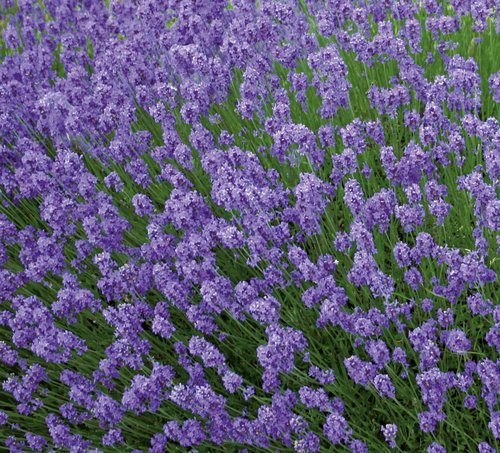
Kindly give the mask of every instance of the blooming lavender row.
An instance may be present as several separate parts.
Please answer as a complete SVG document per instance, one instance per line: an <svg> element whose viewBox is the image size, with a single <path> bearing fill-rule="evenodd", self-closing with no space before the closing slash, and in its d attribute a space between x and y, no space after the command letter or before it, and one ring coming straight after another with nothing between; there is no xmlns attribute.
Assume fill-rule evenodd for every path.
<svg viewBox="0 0 500 453"><path fill-rule="evenodd" d="M0 6L0 265L0 448L10 452L164 452L353 451L496 452L500 435L500 309L498 303L500 132L500 5L493 0L451 1L235 0L67 0L4 0Z"/></svg>

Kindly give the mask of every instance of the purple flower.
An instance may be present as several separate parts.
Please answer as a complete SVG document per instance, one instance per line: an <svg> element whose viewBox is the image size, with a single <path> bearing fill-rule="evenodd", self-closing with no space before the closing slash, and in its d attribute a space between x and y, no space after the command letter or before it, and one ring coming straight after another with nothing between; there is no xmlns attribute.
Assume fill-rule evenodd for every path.
<svg viewBox="0 0 500 453"><path fill-rule="evenodd" d="M257 347L257 357L259 362L264 369L263 380L263 388L267 391L274 389L279 385L278 373L282 372L287 373L291 372L294 366L294 356L296 352L302 352L307 346L307 341L302 333L291 328L283 328L272 325L265 329L269 340L267 345Z"/></svg>
<svg viewBox="0 0 500 453"><path fill-rule="evenodd" d="M390 358L390 352L388 347L383 340L369 340L366 344L365 348L367 352L375 363L377 365L381 368L389 362Z"/></svg>
<svg viewBox="0 0 500 453"><path fill-rule="evenodd" d="M429 313L433 310L434 304L431 298L426 298L421 301L421 307L424 312Z"/></svg>
<svg viewBox="0 0 500 453"><path fill-rule="evenodd" d="M443 446L436 442L434 442L430 444L427 449L427 453L446 453L446 449Z"/></svg>
<svg viewBox="0 0 500 453"><path fill-rule="evenodd" d="M222 379L223 383L224 386L229 393L235 393L237 389L241 387L243 383L243 378L237 374L231 371L226 371L228 372L225 372Z"/></svg>
<svg viewBox="0 0 500 453"><path fill-rule="evenodd" d="M301 402L308 408L317 408L322 411L326 412L330 409L330 405L329 398L325 390L321 388L319 389L313 389L309 387L301 387L298 391Z"/></svg>
<svg viewBox="0 0 500 453"><path fill-rule="evenodd" d="M331 369L323 370L318 367L314 365L311 365L308 372L309 376L313 377L322 385L327 385L333 383L335 379L334 371Z"/></svg>
<svg viewBox="0 0 500 453"><path fill-rule="evenodd" d="M372 108L376 108L381 114L388 114L391 118L395 117L398 108L404 105L409 104L410 100L410 95L407 87L401 85L397 85L394 87L389 89L372 86L367 93Z"/></svg>
<svg viewBox="0 0 500 453"><path fill-rule="evenodd" d="M259 298L254 300L250 305L248 309L250 313L256 320L265 324L270 324L274 323L278 321L280 316L280 305L279 301L272 296L266 296L263 298Z"/></svg>
<svg viewBox="0 0 500 453"><path fill-rule="evenodd" d="M110 429L103 437L102 442L104 446L112 446L114 445L123 443L123 438L121 433L121 429L117 428L113 428L115 429Z"/></svg>
<svg viewBox="0 0 500 453"><path fill-rule="evenodd" d="M423 225L425 216L425 212L423 208L420 204L412 205L404 204L406 205L397 206L395 210L395 215L400 221L403 228L405 232L410 232L414 230L418 227Z"/></svg>
<svg viewBox="0 0 500 453"><path fill-rule="evenodd" d="M491 414L491 418L488 424L488 426L491 431L493 435L496 439L500 439L500 412L492 412Z"/></svg>
<svg viewBox="0 0 500 453"><path fill-rule="evenodd" d="M391 449L396 448L396 438L398 430L398 428L396 424L388 424L381 426L381 431L384 436L385 441L386 441Z"/></svg>
<svg viewBox="0 0 500 453"><path fill-rule="evenodd" d="M500 71L497 72L491 75L489 79L490 91L492 98L495 102L500 103Z"/></svg>
<svg viewBox="0 0 500 453"><path fill-rule="evenodd" d="M110 426L114 426L120 422L123 416L124 411L121 405L116 401L107 395L101 394L96 400L92 408L92 412L96 417L102 427Z"/></svg>
<svg viewBox="0 0 500 453"><path fill-rule="evenodd" d="M110 189L112 188L114 190L118 192L122 191L124 187L124 185L118 174L115 172L111 172L104 178L104 182L106 186Z"/></svg>
<svg viewBox="0 0 500 453"><path fill-rule="evenodd" d="M152 323L152 331L157 334L164 338L168 339L172 336L175 331L175 327L170 320L168 306L166 302L161 301L156 304L154 311L154 315Z"/></svg>
<svg viewBox="0 0 500 453"><path fill-rule="evenodd" d="M299 439L294 442L294 448L296 452L301 453L299 452L310 453L317 453L320 449L320 438L315 434L311 432L307 432L302 439Z"/></svg>
<svg viewBox="0 0 500 453"><path fill-rule="evenodd" d="M400 241L395 244L393 252L397 263L400 267L405 267L411 265L411 254L410 256L411 248L405 243Z"/></svg>
<svg viewBox="0 0 500 453"><path fill-rule="evenodd" d="M375 378L377 368L372 364L368 362L365 362L356 356L351 356L351 357L344 359L344 366L346 367L349 377L357 384L366 385Z"/></svg>
<svg viewBox="0 0 500 453"><path fill-rule="evenodd" d="M32 433L26 433L25 436L27 442L30 448L34 451L39 452L43 451L44 447L47 445L47 441L43 436L34 434Z"/></svg>
<svg viewBox="0 0 500 453"><path fill-rule="evenodd" d="M373 384L378 393L383 397L394 398L395 396L395 388L389 376L384 374L377 374L373 380Z"/></svg>
<svg viewBox="0 0 500 453"><path fill-rule="evenodd" d="M314 175L309 173L301 173L299 177L300 179L299 183L294 190L294 194L296 198L296 202L293 208L288 215L293 215L297 222L307 234L316 234L320 232L320 219L328 203L328 197L333 191L330 185L324 182Z"/></svg>
<svg viewBox="0 0 500 453"><path fill-rule="evenodd" d="M418 269L416 267L412 267L405 271L404 277L404 281L409 284L411 288L415 291L417 291L424 281L422 276Z"/></svg>
<svg viewBox="0 0 500 453"><path fill-rule="evenodd" d="M445 344L447 348L456 353L463 354L468 351L469 351L472 345L470 340L468 339L463 331L459 329L450 329L452 330L443 331L441 335L441 341Z"/></svg>
<svg viewBox="0 0 500 453"><path fill-rule="evenodd" d="M477 405L477 397L473 395L467 395L464 399L464 407L467 409L476 409Z"/></svg>
<svg viewBox="0 0 500 453"><path fill-rule="evenodd" d="M190 354L194 355L198 355L202 358L203 364L207 367L213 367L217 368L225 365L225 358L223 354L213 345L209 342L203 338L198 336L192 336L189 341L189 350Z"/></svg>
<svg viewBox="0 0 500 453"><path fill-rule="evenodd" d="M488 443L486 442L480 442L478 446L478 452L481 453L497 453L497 450Z"/></svg>
<svg viewBox="0 0 500 453"><path fill-rule="evenodd" d="M443 413L441 413L430 411L422 412L418 414L420 429L425 433L430 432L434 432L436 428L438 422L444 420L445 416Z"/></svg>
<svg viewBox="0 0 500 453"><path fill-rule="evenodd" d="M142 194L136 194L132 199L132 203L134 207L136 214L140 216L148 215L153 212L153 205L150 199L146 195Z"/></svg>
<svg viewBox="0 0 500 453"><path fill-rule="evenodd" d="M339 231L336 236L334 243L335 250L346 253L351 246L351 242L348 234L344 232L340 231Z"/></svg>
<svg viewBox="0 0 500 453"><path fill-rule="evenodd" d="M453 309L449 308L445 309L447 310L439 309L437 311L437 319L440 326L444 328L451 326L454 322L454 318L455 318Z"/></svg>
<svg viewBox="0 0 500 453"><path fill-rule="evenodd" d="M485 316L491 313L493 305L492 301L485 299L478 293L476 293L467 297L467 304L472 314Z"/></svg>
<svg viewBox="0 0 500 453"><path fill-rule="evenodd" d="M327 438L333 445L337 445L341 443L346 443L352 435L352 430L343 416L338 414L332 413L327 416L325 424L323 426L323 433Z"/></svg>

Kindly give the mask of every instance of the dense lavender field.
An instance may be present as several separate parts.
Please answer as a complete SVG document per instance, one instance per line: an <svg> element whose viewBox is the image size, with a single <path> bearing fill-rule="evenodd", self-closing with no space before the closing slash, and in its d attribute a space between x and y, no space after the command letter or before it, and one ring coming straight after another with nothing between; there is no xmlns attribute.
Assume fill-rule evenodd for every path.
<svg viewBox="0 0 500 453"><path fill-rule="evenodd" d="M0 0L0 452L236 452L362 452L495 453L500 445L500 289L498 284L500 237L500 4L498 0Z"/></svg>

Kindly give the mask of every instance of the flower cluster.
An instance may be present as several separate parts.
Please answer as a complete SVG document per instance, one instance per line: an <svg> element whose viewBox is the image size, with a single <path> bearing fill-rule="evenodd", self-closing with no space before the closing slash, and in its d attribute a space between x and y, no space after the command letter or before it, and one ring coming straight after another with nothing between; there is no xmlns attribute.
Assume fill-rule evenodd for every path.
<svg viewBox="0 0 500 453"><path fill-rule="evenodd" d="M492 0L407 1L287 0L73 0L5 1L0 6L0 437L4 451L134 452L287 451L314 453L340 448L359 453L370 451L496 452L500 438L500 311L497 282L500 241L500 65L500 5Z"/></svg>

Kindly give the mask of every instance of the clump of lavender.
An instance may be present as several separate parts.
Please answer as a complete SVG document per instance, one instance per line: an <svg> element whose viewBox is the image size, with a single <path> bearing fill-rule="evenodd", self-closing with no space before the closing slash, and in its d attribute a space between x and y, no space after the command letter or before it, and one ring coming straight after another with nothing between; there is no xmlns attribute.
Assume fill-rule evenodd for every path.
<svg viewBox="0 0 500 453"><path fill-rule="evenodd" d="M0 8L0 451L134 452L289 451L312 453L343 449L357 453L392 451L498 451L500 437L500 314L497 285L500 242L500 75L499 4L489 0L401 2L299 0L200 0L5 1Z"/></svg>

